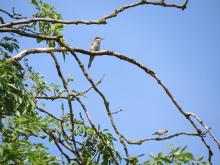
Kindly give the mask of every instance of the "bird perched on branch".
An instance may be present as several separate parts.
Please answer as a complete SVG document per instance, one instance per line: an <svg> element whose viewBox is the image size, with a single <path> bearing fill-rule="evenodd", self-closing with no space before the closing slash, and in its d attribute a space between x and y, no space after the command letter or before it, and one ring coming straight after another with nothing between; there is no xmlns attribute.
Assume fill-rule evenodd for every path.
<svg viewBox="0 0 220 165"><path fill-rule="evenodd" d="M159 135L160 136L165 134L168 133L168 130L164 129L161 129L156 132L151 135Z"/></svg>
<svg viewBox="0 0 220 165"><path fill-rule="evenodd" d="M101 40L103 40L103 38L96 36L98 37L95 37L90 46L90 51L99 51L100 49ZM94 56L90 55L89 63L88 64L88 68L90 68L93 60L94 60Z"/></svg>

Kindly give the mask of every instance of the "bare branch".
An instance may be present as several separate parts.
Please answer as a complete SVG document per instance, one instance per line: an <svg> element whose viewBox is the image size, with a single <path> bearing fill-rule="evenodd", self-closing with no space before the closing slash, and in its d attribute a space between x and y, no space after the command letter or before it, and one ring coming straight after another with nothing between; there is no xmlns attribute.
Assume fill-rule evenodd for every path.
<svg viewBox="0 0 220 165"><path fill-rule="evenodd" d="M0 12L2 12L6 14L10 17L14 19L23 19L27 17L22 17L21 14L19 14L15 12L15 8L13 6L12 10L13 14L10 13L2 9L0 9Z"/></svg>
<svg viewBox="0 0 220 165"><path fill-rule="evenodd" d="M46 114L56 120L62 122L62 120L56 117L55 116L44 109L40 107L36 106L37 109L42 112Z"/></svg>
<svg viewBox="0 0 220 165"><path fill-rule="evenodd" d="M37 38L45 40L58 40L56 39L62 37L60 36L47 36L42 34L28 33L24 31L20 30L16 28L2 28L1 27L0 32L8 32L18 34L22 36L24 36L32 38Z"/></svg>
<svg viewBox="0 0 220 165"><path fill-rule="evenodd" d="M194 117L206 130L210 135L216 143L218 145L219 151L220 149L220 143L217 138L216 138L214 134L208 126L206 125L205 124L198 116L191 112L188 112L189 115Z"/></svg>
<svg viewBox="0 0 220 165"><path fill-rule="evenodd" d="M93 122L92 121L91 116L90 116L88 111L86 107L81 100L77 97L75 97L75 98L81 106L84 111L89 122L91 126L94 130L104 145L108 148L109 152L113 159L116 164L118 164L118 162L114 155L114 150L113 152L110 146L109 148L109 146L105 141L102 136L96 128Z"/></svg>
<svg viewBox="0 0 220 165"><path fill-rule="evenodd" d="M70 94L70 92L68 88L67 83L65 80L60 68L60 66L57 59L56 58L53 52L50 52L51 55L53 59L56 66L57 72L61 80L62 80L63 86L66 91L68 95L68 104L70 112L70 119L72 128L71 132L72 138L72 142L73 142L77 157L78 157L81 162L82 162L83 159L82 158L77 148L76 143L74 132L74 116L73 112L71 99Z"/></svg>
<svg viewBox="0 0 220 165"><path fill-rule="evenodd" d="M130 4L124 6L114 10L113 12L105 16L95 20L59 20L47 18L37 18L27 19L11 22L0 25L0 28L6 27L10 27L14 25L25 24L27 24L41 21L44 22L56 23L65 24L76 24L74 25L83 24L89 25L96 24L107 24L107 20L117 16L120 13L130 8L143 5L152 5L165 7L176 8L184 10L185 9L187 5L189 0L187 0L183 3L178 5L178 4L162 2L160 1L156 2L152 2L145 0L140 0L140 1Z"/></svg>
<svg viewBox="0 0 220 165"><path fill-rule="evenodd" d="M106 21L102 19L98 20L60 20L48 18L33 18L31 19L26 19L12 22L8 23L7 23L0 25L0 28L9 27L13 26L14 25L29 24L29 23L40 22L40 21L43 22L57 23L64 24L74 24L76 25L81 24L85 24L89 25L94 24L106 24Z"/></svg>
<svg viewBox="0 0 220 165"><path fill-rule="evenodd" d="M112 112L112 116L113 115L117 114L123 111L123 109L119 108L118 109L118 110L114 112Z"/></svg>
<svg viewBox="0 0 220 165"><path fill-rule="evenodd" d="M135 142L131 141L132 140L127 140L128 145L129 144L133 144L140 145L145 142L148 141L160 141L169 139L183 135L192 136L196 136L200 137L201 136L197 133L188 133L180 132L182 133L177 133L172 135L161 137L147 138L140 140L139 140ZM205 134L202 135L205 136Z"/></svg>
<svg viewBox="0 0 220 165"><path fill-rule="evenodd" d="M62 144L60 145L64 146L64 148L68 149L70 152L75 153L75 151L70 148L63 143L62 140L61 140L55 136L52 132L48 132L47 130L43 129L44 132L52 138L59 151L60 151L62 155L64 155L68 162L70 163L70 158L63 150L60 146L59 144ZM79 160L77 158L76 161L80 164Z"/></svg>
<svg viewBox="0 0 220 165"><path fill-rule="evenodd" d="M103 17L102 18L102 19L107 20L107 19L115 17L120 13L127 9L142 5L153 5L157 6L170 7L176 8L184 10L185 9L187 4L189 0L187 0L182 4L179 5L171 3L170 4L163 1L153 2L152 2L145 0L142 0L138 1L138 2L126 5L117 9L113 12L112 13L107 15Z"/></svg>

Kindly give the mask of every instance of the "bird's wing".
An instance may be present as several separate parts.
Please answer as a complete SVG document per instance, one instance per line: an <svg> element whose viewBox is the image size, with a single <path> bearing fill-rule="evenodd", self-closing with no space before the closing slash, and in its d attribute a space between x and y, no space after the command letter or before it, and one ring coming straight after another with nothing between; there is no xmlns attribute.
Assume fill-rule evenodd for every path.
<svg viewBox="0 0 220 165"><path fill-rule="evenodd" d="M157 132L156 132L151 135L157 135L159 133Z"/></svg>
<svg viewBox="0 0 220 165"><path fill-rule="evenodd" d="M90 50L94 50L95 44L95 40L93 40L90 46Z"/></svg>

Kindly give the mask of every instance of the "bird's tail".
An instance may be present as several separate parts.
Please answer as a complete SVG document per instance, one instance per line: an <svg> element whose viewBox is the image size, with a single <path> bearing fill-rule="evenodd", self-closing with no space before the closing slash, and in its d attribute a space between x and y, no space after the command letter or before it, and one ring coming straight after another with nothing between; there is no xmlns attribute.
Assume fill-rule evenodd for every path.
<svg viewBox="0 0 220 165"><path fill-rule="evenodd" d="M95 59L93 58L95 57L91 56L90 57L88 65L88 68L90 68L93 60Z"/></svg>

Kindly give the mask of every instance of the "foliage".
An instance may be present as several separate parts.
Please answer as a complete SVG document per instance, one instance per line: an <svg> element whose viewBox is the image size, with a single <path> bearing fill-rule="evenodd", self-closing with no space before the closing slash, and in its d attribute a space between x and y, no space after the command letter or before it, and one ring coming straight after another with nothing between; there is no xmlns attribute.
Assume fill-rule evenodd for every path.
<svg viewBox="0 0 220 165"><path fill-rule="evenodd" d="M33 112L34 108L34 103L29 94L27 93L25 88L22 82L22 77L23 77L21 68L20 67L18 71L18 66L12 65L12 63L8 62L5 60L1 60L0 63L0 109L1 115L14 115L15 113L26 114L30 114Z"/></svg>
<svg viewBox="0 0 220 165"><path fill-rule="evenodd" d="M36 115L31 116L27 115L23 115L21 116L15 115L15 116L5 119L5 123L7 123L4 127L2 132L2 136L0 148L0 164L40 164L58 164L55 156L50 156L50 155L47 151L47 149L44 144L40 143L35 143L31 141L34 141L33 135L35 137L40 137L40 131L44 128L49 128L49 123L48 119L39 117Z"/></svg>
<svg viewBox="0 0 220 165"><path fill-rule="evenodd" d="M48 18L57 20L62 18L60 14L56 12L54 7L48 4L41 1L33 0L32 0L32 4L35 5L36 8L38 12L34 14L34 17L41 18ZM63 24L52 24L48 22L42 22L38 21L40 22L34 22L36 23L32 24L31 28L36 31L37 26L38 27L39 33L42 34L50 36L57 36L61 35L61 33L63 29ZM49 47L54 47L56 46L56 42L54 41L46 41ZM42 42L42 39L39 39L38 37L37 41L38 43Z"/></svg>
<svg viewBox="0 0 220 165"><path fill-rule="evenodd" d="M19 44L16 38L12 37L4 36L6 37L3 37L0 41L0 53L3 59L4 58L10 57L8 53L8 52L11 53L14 51L16 51L17 52L19 48L19 47L18 43Z"/></svg>
<svg viewBox="0 0 220 165"><path fill-rule="evenodd" d="M185 151L187 147L187 146L183 147L184 148L178 147L174 148L167 154L162 153L164 152L160 152L156 155L150 154L150 160L149 160L145 162L144 161L144 165L155 165L172 164L179 165L183 164L194 165L207 165L209 164L204 161L203 162L203 157L199 157L198 159L195 159L192 153L190 152Z"/></svg>

